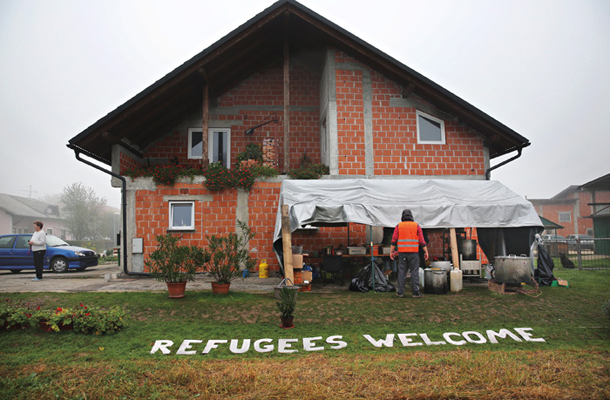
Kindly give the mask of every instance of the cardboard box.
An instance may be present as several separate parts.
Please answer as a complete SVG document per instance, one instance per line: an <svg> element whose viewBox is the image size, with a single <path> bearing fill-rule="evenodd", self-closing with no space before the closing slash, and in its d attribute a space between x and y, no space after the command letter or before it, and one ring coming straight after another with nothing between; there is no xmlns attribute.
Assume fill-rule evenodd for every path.
<svg viewBox="0 0 610 400"><path fill-rule="evenodd" d="M302 271L302 277L303 281L306 281L311 282L312 280L312 271L304 271L306 270Z"/></svg>
<svg viewBox="0 0 610 400"><path fill-rule="evenodd" d="M301 254L293 254L292 257L293 268L296 269L302 269L303 267L303 255Z"/></svg>
<svg viewBox="0 0 610 400"><path fill-rule="evenodd" d="M366 253L366 248L364 247L348 247L348 254L351 255L365 255Z"/></svg>

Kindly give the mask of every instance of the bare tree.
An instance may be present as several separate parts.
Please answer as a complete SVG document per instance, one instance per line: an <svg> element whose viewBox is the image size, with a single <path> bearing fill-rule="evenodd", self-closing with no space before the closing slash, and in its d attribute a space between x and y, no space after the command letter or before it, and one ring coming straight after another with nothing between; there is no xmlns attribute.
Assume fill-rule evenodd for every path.
<svg viewBox="0 0 610 400"><path fill-rule="evenodd" d="M106 236L103 227L105 216L107 212L106 199L98 197L93 189L84 185L80 181L65 187L61 195L60 200L63 212L67 218L67 227L76 240L83 240L88 239L92 240L99 239Z"/></svg>

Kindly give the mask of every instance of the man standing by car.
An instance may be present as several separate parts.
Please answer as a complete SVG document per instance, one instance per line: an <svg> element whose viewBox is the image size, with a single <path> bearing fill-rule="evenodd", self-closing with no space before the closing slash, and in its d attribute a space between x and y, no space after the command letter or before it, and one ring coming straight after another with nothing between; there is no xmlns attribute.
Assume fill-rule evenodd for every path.
<svg viewBox="0 0 610 400"><path fill-rule="evenodd" d="M32 279L32 281L41 281L42 279L44 256L46 252L46 235L44 231L42 231L43 225L42 221L34 221L34 227L35 231L28 243L33 253L34 263L36 274L36 278Z"/></svg>
<svg viewBox="0 0 610 400"><path fill-rule="evenodd" d="M402 214L401 221L395 228L391 243L392 245L390 259L395 259L395 252L397 249L399 258L398 265L398 275L397 279L398 283L397 294L398 297L404 297L404 290L406 282L407 268L409 268L411 275L412 292L414 298L420 298L424 296L419 291L419 267L420 263L419 248L421 245L424 252L424 260L427 260L429 256L426 244L421 227L414 221L411 210L405 209Z"/></svg>

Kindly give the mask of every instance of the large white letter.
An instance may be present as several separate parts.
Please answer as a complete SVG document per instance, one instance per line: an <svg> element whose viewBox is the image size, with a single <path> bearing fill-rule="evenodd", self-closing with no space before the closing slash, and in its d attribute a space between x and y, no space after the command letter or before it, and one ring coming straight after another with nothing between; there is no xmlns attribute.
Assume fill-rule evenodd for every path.
<svg viewBox="0 0 610 400"><path fill-rule="evenodd" d="M433 342L428 338L427 334L420 334L420 335L424 341L425 344L428 345L443 345L447 343L443 341Z"/></svg>
<svg viewBox="0 0 610 400"><path fill-rule="evenodd" d="M298 339L279 339L278 342L278 352L283 353L291 353L298 352L298 350L294 349L290 349L291 347L291 343L295 343L298 342Z"/></svg>
<svg viewBox="0 0 610 400"><path fill-rule="evenodd" d="M443 338L450 344L456 345L458 346L466 344L466 341L462 340L458 341L455 341L449 337L452 336L457 336L461 337L462 336L458 333L451 332L447 332L443 334Z"/></svg>
<svg viewBox="0 0 610 400"><path fill-rule="evenodd" d="M475 331L466 331L468 332L463 332L462 335L468 342L478 344L482 344L487 342L487 339L481 334ZM478 340L472 339L469 335L474 335L478 337Z"/></svg>
<svg viewBox="0 0 610 400"><path fill-rule="evenodd" d="M274 348L273 344L266 345L261 347L261 343L265 342L270 343L272 343L272 339L260 339L254 342L254 347L255 351L260 353L271 352Z"/></svg>
<svg viewBox="0 0 610 400"><path fill-rule="evenodd" d="M546 341L542 338L532 338L532 334L524 332L534 330L531 328L514 328L514 330L518 332L523 338L524 340L534 342L544 342Z"/></svg>
<svg viewBox="0 0 610 400"><path fill-rule="evenodd" d="M424 344L420 342L412 342L411 336L417 336L417 334L415 333L410 333L408 334L399 334L397 335L403 346L419 346Z"/></svg>
<svg viewBox="0 0 610 400"><path fill-rule="evenodd" d="M181 345L176 354L185 355L189 355L196 354L196 350L186 351L190 349L191 349L191 343L202 343L202 340L184 340Z"/></svg>
<svg viewBox="0 0 610 400"><path fill-rule="evenodd" d="M334 349L340 349L346 347L347 347L347 343L344 341L338 339L342 339L342 335L334 335L336 336L331 336L326 339L326 343L333 345L336 345L329 348Z"/></svg>
<svg viewBox="0 0 610 400"><path fill-rule="evenodd" d="M208 340L208 341L203 351L202 350L202 354L207 354L213 349L214 349L218 348L218 344L228 343L227 342L227 340Z"/></svg>
<svg viewBox="0 0 610 400"><path fill-rule="evenodd" d="M250 347L251 339L244 339L242 347L240 348L237 347L239 340L235 339L232 339L230 343L230 348L229 348L232 353L239 354L244 353L248 351Z"/></svg>
<svg viewBox="0 0 610 400"><path fill-rule="evenodd" d="M151 350L150 354L154 354L155 353L160 349L162 353L166 355L171 353L171 351L167 348L170 347L174 344L173 341L169 340L156 340Z"/></svg>
<svg viewBox="0 0 610 400"><path fill-rule="evenodd" d="M489 339L490 343L492 343L497 344L498 342L496 338L497 337L504 339L508 336L512 338L514 340L519 342L523 341L521 339L507 329L502 329L497 333L492 330L487 330L486 333Z"/></svg>
<svg viewBox="0 0 610 400"><path fill-rule="evenodd" d="M303 338L303 347L305 351L317 351L324 350L324 346L317 346L316 348L314 341L318 340L322 340L321 336L317 337L309 338Z"/></svg>
<svg viewBox="0 0 610 400"><path fill-rule="evenodd" d="M364 334L366 335L363 335L368 341L376 347L381 347L384 345L387 347L393 347L394 334L387 334L385 340L381 339L377 341L377 340L373 339L370 335Z"/></svg>

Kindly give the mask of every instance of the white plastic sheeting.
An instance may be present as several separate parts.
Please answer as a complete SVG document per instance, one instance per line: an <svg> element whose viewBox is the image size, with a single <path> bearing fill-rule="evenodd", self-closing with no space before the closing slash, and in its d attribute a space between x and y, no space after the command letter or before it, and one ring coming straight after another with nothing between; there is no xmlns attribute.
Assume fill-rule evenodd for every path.
<svg viewBox="0 0 610 400"><path fill-rule="evenodd" d="M327 180L285 180L282 185L274 235L274 243L281 238L281 206L285 204L289 206L291 232L307 224L357 223L375 226L393 227L399 223L403 208L409 208L413 212L414 218L423 228L462 228L466 227L487 228L503 228L534 227L542 229L543 225L532 204L497 181L475 180L397 179L329 179Z"/></svg>

